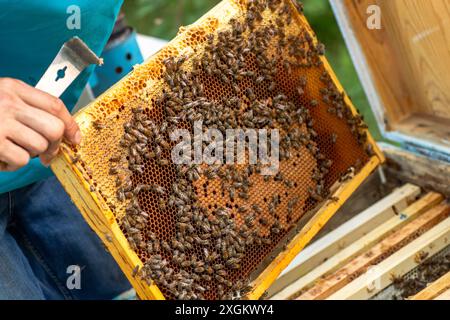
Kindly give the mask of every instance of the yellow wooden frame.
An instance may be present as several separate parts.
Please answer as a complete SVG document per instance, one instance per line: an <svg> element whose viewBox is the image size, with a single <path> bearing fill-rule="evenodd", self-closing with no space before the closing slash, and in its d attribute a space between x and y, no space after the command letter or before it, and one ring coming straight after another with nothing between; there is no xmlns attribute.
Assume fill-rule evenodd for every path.
<svg viewBox="0 0 450 320"><path fill-rule="evenodd" d="M415 295L408 299L413 300L431 300L435 298L446 291L446 290L450 289L450 272L448 272L440 278L434 282L429 285L424 289Z"/></svg>
<svg viewBox="0 0 450 320"><path fill-rule="evenodd" d="M70 152L64 148L51 165L53 171L89 225L93 229L103 242L133 286L141 299L165 299L156 285L150 285L132 275L132 270L138 265L142 267L142 263L136 254L129 246L113 214L104 200L95 193L90 191L90 186L80 169L72 164ZM292 260L321 229L340 207L366 178L385 160L384 156L367 130L368 141L372 146L375 154L361 170L350 180L341 184L333 195L339 197L339 201L327 201L322 206L291 241L285 250L278 255L253 282L253 290L248 294L248 299L258 299L283 270ZM191 28L197 28L209 17L220 17L231 12L236 12L240 7L239 0L224 0L194 24L185 28L168 46L174 43L178 43L185 32ZM325 57L321 57L325 67L339 91L344 92L343 88ZM126 77L97 99L100 100L121 85L133 78L133 72ZM309 28L311 34L315 35L304 16L296 16L305 27ZM93 104L79 111L75 119L82 122L87 121L82 112ZM355 115L357 111L349 98L345 95L345 101ZM151 57L148 61L157 56L158 52L155 56ZM317 43L315 36L313 40ZM289 1L290 5L294 5Z"/></svg>

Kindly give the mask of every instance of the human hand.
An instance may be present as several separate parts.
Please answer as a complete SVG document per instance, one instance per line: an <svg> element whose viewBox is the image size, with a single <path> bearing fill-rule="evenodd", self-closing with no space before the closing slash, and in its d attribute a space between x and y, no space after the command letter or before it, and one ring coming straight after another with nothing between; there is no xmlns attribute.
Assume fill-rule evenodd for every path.
<svg viewBox="0 0 450 320"><path fill-rule="evenodd" d="M57 155L62 138L66 138L70 143L79 144L81 140L81 134L78 126L61 100L42 91L30 86L19 80L8 78L0 78L0 171L15 171L28 164L31 158L38 156L44 165L48 166L53 158Z"/></svg>

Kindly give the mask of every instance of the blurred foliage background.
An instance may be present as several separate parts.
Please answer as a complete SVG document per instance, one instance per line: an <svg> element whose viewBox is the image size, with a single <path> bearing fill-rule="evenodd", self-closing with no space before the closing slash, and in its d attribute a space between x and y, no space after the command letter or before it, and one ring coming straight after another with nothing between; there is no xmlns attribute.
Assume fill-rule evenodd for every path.
<svg viewBox="0 0 450 320"><path fill-rule="evenodd" d="M357 75L349 54L334 16L328 0L303 0L306 17L312 26L321 42L325 44L327 49L326 55L348 94L356 106L364 116L367 123L376 140L382 140L374 117ZM168 40L172 39L176 34L180 26L192 23L219 2L219 0L125 0L122 8L130 25L136 28L138 32L144 34Z"/></svg>

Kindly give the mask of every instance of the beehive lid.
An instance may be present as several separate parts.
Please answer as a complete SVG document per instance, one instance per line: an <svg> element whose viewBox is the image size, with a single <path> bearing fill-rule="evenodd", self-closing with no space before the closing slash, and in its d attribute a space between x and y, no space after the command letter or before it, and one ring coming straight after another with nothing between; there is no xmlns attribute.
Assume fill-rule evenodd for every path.
<svg viewBox="0 0 450 320"><path fill-rule="evenodd" d="M428 156L449 162L450 158L450 7L449 1L407 0L358 0L332 0L331 3L373 111L383 134L388 139L402 143L404 147L418 151Z"/></svg>

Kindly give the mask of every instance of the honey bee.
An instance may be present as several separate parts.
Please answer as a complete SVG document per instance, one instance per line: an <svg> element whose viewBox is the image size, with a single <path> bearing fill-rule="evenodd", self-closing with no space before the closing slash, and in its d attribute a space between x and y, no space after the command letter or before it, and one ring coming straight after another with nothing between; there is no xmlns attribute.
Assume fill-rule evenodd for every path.
<svg viewBox="0 0 450 320"><path fill-rule="evenodd" d="M162 166L166 166L169 165L169 160L163 158L158 160L158 164Z"/></svg>
<svg viewBox="0 0 450 320"><path fill-rule="evenodd" d="M212 277L210 275L206 274L202 274L201 277L202 280L207 281L207 282L212 281Z"/></svg>
<svg viewBox="0 0 450 320"><path fill-rule="evenodd" d="M279 234L281 231L279 227L274 225L274 226L271 227L271 232L274 234Z"/></svg>
<svg viewBox="0 0 450 320"><path fill-rule="evenodd" d="M138 274L140 267L139 265L136 265L132 271L132 277L136 277L137 273Z"/></svg>
<svg viewBox="0 0 450 320"><path fill-rule="evenodd" d="M310 104L312 107L316 107L320 104L319 103L317 100L313 99L314 100L311 100Z"/></svg>
<svg viewBox="0 0 450 320"><path fill-rule="evenodd" d="M129 200L133 198L134 196L133 192L125 192L125 198Z"/></svg>
<svg viewBox="0 0 450 320"><path fill-rule="evenodd" d="M336 133L332 133L331 138L332 143L335 144L336 144L338 136Z"/></svg>
<svg viewBox="0 0 450 320"><path fill-rule="evenodd" d="M294 186L294 182L291 180L286 180L288 179L284 180L285 185L289 188L293 188Z"/></svg>
<svg viewBox="0 0 450 320"><path fill-rule="evenodd" d="M256 84L261 84L265 79L265 77L263 76L258 76L255 81Z"/></svg>
<svg viewBox="0 0 450 320"><path fill-rule="evenodd" d="M137 250L137 245L134 239L135 238L128 236L130 237L127 237L128 242L132 250Z"/></svg>
<svg viewBox="0 0 450 320"><path fill-rule="evenodd" d="M94 128L97 130L101 130L105 128L106 126L99 121L101 120L95 120L94 122L93 120L93 124L92 122Z"/></svg>
<svg viewBox="0 0 450 320"><path fill-rule="evenodd" d="M276 205L274 202L270 202L268 206L269 213L273 215L275 215Z"/></svg>
<svg viewBox="0 0 450 320"><path fill-rule="evenodd" d="M105 234L105 239L109 242L113 242L113 240L112 236L108 233Z"/></svg>
<svg viewBox="0 0 450 320"><path fill-rule="evenodd" d="M81 158L81 155L77 154L74 154L76 155L70 157L72 164L75 164L79 162Z"/></svg>
<svg viewBox="0 0 450 320"><path fill-rule="evenodd" d="M149 218L149 215L144 211L139 211L139 215L145 218Z"/></svg>
<svg viewBox="0 0 450 320"><path fill-rule="evenodd" d="M161 195L165 195L166 193L166 189L162 186L158 185L154 185L152 189L153 189L153 191Z"/></svg>
<svg viewBox="0 0 450 320"><path fill-rule="evenodd" d="M249 196L247 192L239 192L238 195L240 198L247 200L249 199Z"/></svg>
<svg viewBox="0 0 450 320"><path fill-rule="evenodd" d="M332 196L328 199L331 201L335 202L339 202L339 198L335 196Z"/></svg>
<svg viewBox="0 0 450 320"><path fill-rule="evenodd" d="M238 212L240 213L244 213L248 212L248 208L245 206L241 206L238 208Z"/></svg>
<svg viewBox="0 0 450 320"><path fill-rule="evenodd" d="M200 266L195 268L194 267L194 272L198 273L202 273L205 272L205 268Z"/></svg>
<svg viewBox="0 0 450 320"><path fill-rule="evenodd" d="M324 198L315 190L310 187L308 187L308 192L311 198L318 202L320 202L324 200Z"/></svg>
<svg viewBox="0 0 450 320"><path fill-rule="evenodd" d="M249 100L252 101L256 100L256 95L254 93L252 88L247 88L246 90L246 94Z"/></svg>
<svg viewBox="0 0 450 320"><path fill-rule="evenodd" d="M368 144L366 147L366 152L370 157L371 155L371 157L375 155L375 153L371 144Z"/></svg>
<svg viewBox="0 0 450 320"><path fill-rule="evenodd" d="M235 258L231 258L227 260L225 264L226 264L226 266L232 269L240 269L241 267L240 263L240 259Z"/></svg>
<svg viewBox="0 0 450 320"><path fill-rule="evenodd" d="M341 177L339 180L339 182L344 182L349 180L353 178L355 174L356 169L352 166L347 169L347 170Z"/></svg>
<svg viewBox="0 0 450 320"><path fill-rule="evenodd" d="M274 81L272 81L269 86L268 89L270 91L274 91L276 88L276 82Z"/></svg>
<svg viewBox="0 0 450 320"><path fill-rule="evenodd" d="M250 228L254 226L254 221L255 217L252 215L247 215L249 216L246 216L244 220L246 225Z"/></svg>
<svg viewBox="0 0 450 320"><path fill-rule="evenodd" d="M124 189L120 189L118 190L117 191L116 196L119 201L122 202L125 200L125 194L123 190Z"/></svg>
<svg viewBox="0 0 450 320"><path fill-rule="evenodd" d="M263 226L267 226L269 223L268 219L264 217L260 217L258 221L259 221L259 223Z"/></svg>
<svg viewBox="0 0 450 320"><path fill-rule="evenodd" d="M109 161L112 162L120 162L121 160L121 156L114 156L110 158Z"/></svg>
<svg viewBox="0 0 450 320"><path fill-rule="evenodd" d="M414 261L418 264L422 263L429 255L429 253L424 251L420 251L418 252L417 252L414 258Z"/></svg>
<svg viewBox="0 0 450 320"><path fill-rule="evenodd" d="M143 174L144 172L144 166L142 165L138 165L137 164L129 166L129 169L134 172L136 172L140 174Z"/></svg>
<svg viewBox="0 0 450 320"><path fill-rule="evenodd" d="M133 193L136 197L141 191L150 191L151 187L150 185L145 185L141 184L135 187L137 188L134 188Z"/></svg>
<svg viewBox="0 0 450 320"><path fill-rule="evenodd" d="M321 43L319 43L318 45L317 43L316 50L319 56L320 55L324 55L325 53L325 45Z"/></svg>
<svg viewBox="0 0 450 320"><path fill-rule="evenodd" d="M284 178L282 173L280 172L278 172L274 177L274 181L279 181L277 182L283 181Z"/></svg>
<svg viewBox="0 0 450 320"><path fill-rule="evenodd" d="M396 286L397 286L401 283L403 282L403 277L401 276L396 276L395 274L391 274L391 282Z"/></svg>

